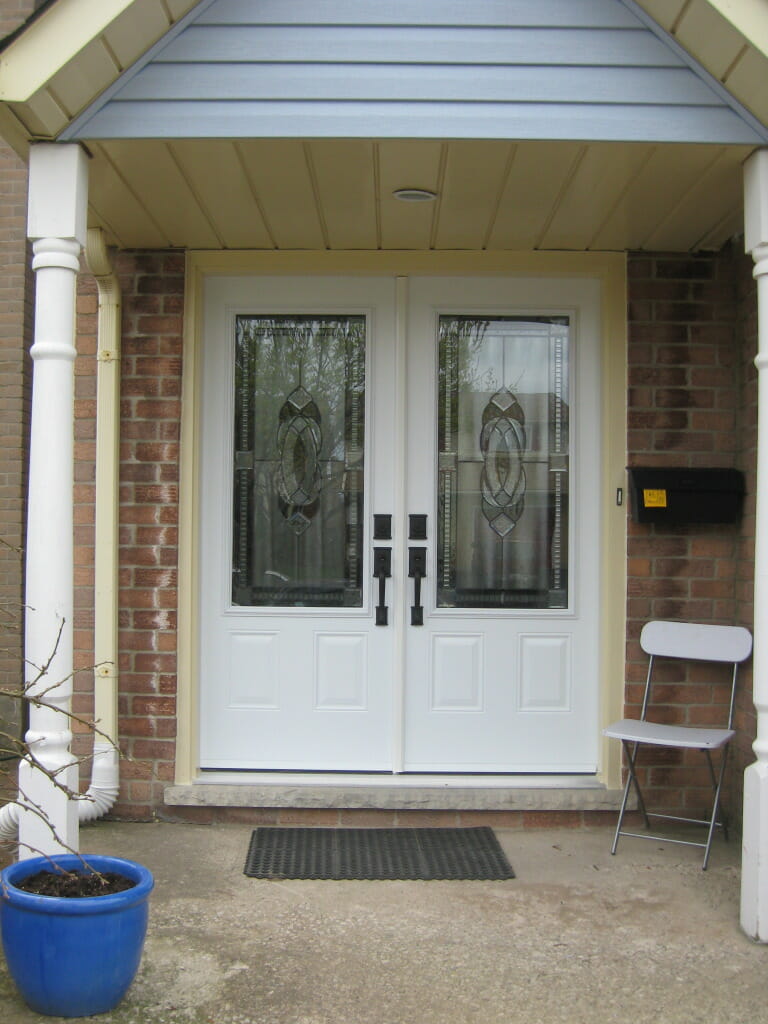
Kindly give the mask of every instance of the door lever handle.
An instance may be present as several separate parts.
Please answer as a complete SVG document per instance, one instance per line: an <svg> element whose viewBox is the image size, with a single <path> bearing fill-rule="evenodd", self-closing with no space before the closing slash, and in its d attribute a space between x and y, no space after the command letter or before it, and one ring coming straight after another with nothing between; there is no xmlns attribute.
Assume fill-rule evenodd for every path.
<svg viewBox="0 0 768 1024"><path fill-rule="evenodd" d="M424 622L421 598L421 582L426 576L426 557L427 549L423 547L409 547L409 555L408 576L414 579L414 602L411 608L411 626L422 626Z"/></svg>
<svg viewBox="0 0 768 1024"><path fill-rule="evenodd" d="M388 609L386 603L386 579L391 577L391 547L376 547L374 551L373 563L374 567L373 576L378 579L379 586L378 595L378 603L375 610L375 626L388 626Z"/></svg>

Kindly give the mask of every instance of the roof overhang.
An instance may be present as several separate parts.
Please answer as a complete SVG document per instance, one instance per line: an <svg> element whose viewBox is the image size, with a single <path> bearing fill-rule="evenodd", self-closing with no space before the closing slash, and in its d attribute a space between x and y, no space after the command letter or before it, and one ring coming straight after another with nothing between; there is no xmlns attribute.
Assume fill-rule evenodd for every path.
<svg viewBox="0 0 768 1024"><path fill-rule="evenodd" d="M59 0L47 6L18 31L0 53L0 134L24 157L31 142L55 139L72 120L199 4L201 0Z"/></svg>
<svg viewBox="0 0 768 1024"><path fill-rule="evenodd" d="M375 139L269 140L246 139L84 140L91 153L91 223L105 228L112 243L128 247L242 247L248 237L253 247L280 248L459 248L492 247L716 249L741 227L741 164L755 146L560 141ZM177 32L212 0L57 0L46 5L0 49L0 133L24 159L35 141L58 141L79 116L168 35ZM751 0L623 0L651 20L717 80L758 123L768 126L768 4ZM441 191L438 207L406 212L390 198L389 185L426 185ZM506 225L496 216L512 194L522 218ZM360 198L354 223L347 223L350 194Z"/></svg>

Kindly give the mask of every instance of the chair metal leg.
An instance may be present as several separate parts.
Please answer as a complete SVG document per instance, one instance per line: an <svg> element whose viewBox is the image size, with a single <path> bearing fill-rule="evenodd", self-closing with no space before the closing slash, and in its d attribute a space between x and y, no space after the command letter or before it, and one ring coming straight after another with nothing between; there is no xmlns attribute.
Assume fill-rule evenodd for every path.
<svg viewBox="0 0 768 1024"><path fill-rule="evenodd" d="M622 825L628 801L630 787L634 784L638 799L638 804L644 818L646 828L650 828L650 822L635 771L635 762L638 748L638 744L634 744L632 749L627 741L622 741L627 760L628 771L612 846L611 853L615 854L620 836L622 832Z"/></svg>
<svg viewBox="0 0 768 1024"><path fill-rule="evenodd" d="M725 761L728 755L728 748L726 745L722 750L719 776L716 775L710 752L706 749L704 752L706 756L713 793L716 797L721 789L725 771ZM729 837L728 832L729 818L722 804L719 808L719 821L716 821L716 825L720 825L723 831L724 837L727 841Z"/></svg>
<svg viewBox="0 0 768 1024"><path fill-rule="evenodd" d="M638 807L642 814L647 829L650 829L650 822L644 799L636 773L636 761L640 745L635 743L630 751L628 743L625 746L628 761L630 777L634 785L638 801Z"/></svg>
<svg viewBox="0 0 768 1024"><path fill-rule="evenodd" d="M638 751L643 744L622 740L627 762L628 773L624 788L618 819L610 853L615 854L620 836L651 839L682 845L697 846L705 850L702 870L707 870L715 828L719 826L723 829L725 838L728 838L728 817L720 805L720 801L728 754L727 744L722 750L719 771L716 772L710 750L706 748L699 748L706 758L713 794L713 804L710 818L694 818L647 811L637 775L636 767ZM671 821L707 827L706 843L683 839L678 839L662 834L644 834L623 830L623 823L632 786L634 786L638 800L638 807L644 819L646 830L650 833L650 817Z"/></svg>
<svg viewBox="0 0 768 1024"><path fill-rule="evenodd" d="M705 852L702 870L707 870L711 846L718 815L721 793L728 753L727 744L722 750L720 770L716 778L709 750L705 750L706 757L714 790L714 800L705 848ZM721 812L722 819L721 824L726 840L728 835L725 814Z"/></svg>
<svg viewBox="0 0 768 1024"><path fill-rule="evenodd" d="M632 778L628 775L625 785L615 832L611 849L611 854L615 855L620 835L621 835L621 828L626 807Z"/></svg>

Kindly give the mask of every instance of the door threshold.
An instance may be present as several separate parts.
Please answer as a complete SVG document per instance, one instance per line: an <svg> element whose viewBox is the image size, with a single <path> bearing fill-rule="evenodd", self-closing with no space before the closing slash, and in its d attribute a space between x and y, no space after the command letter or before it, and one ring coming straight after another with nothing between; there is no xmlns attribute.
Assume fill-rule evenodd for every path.
<svg viewBox="0 0 768 1024"><path fill-rule="evenodd" d="M507 788L603 788L594 773L516 773L512 774L474 773L412 772L401 773L381 772L327 771L323 772L226 770L205 769L194 780L194 785L225 784L229 785L302 786L354 786L371 787L392 786L406 788L422 787Z"/></svg>
<svg viewBox="0 0 768 1024"><path fill-rule="evenodd" d="M206 772L187 785L173 785L165 789L165 804L173 806L274 808L320 808L407 810L616 810L623 792L608 789L592 774L544 775L423 775L263 772Z"/></svg>

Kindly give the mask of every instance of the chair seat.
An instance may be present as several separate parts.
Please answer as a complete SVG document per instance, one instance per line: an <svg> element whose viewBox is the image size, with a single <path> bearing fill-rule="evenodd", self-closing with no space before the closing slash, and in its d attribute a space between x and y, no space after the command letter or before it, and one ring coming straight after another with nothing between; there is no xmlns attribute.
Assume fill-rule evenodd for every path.
<svg viewBox="0 0 768 1024"><path fill-rule="evenodd" d="M660 724L652 722L633 719L624 719L613 723L603 730L604 735L624 741L653 744L660 746L681 747L704 750L713 750L721 748L733 738L735 731L728 729L712 729Z"/></svg>

